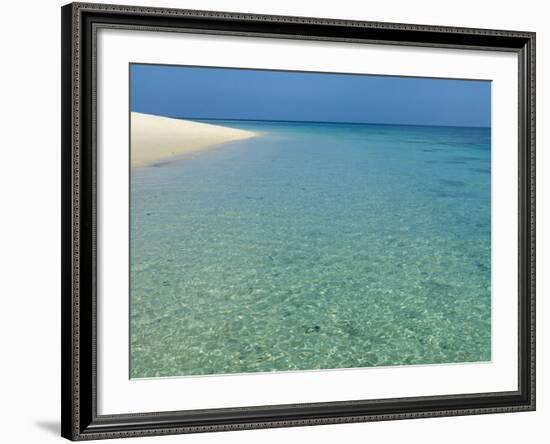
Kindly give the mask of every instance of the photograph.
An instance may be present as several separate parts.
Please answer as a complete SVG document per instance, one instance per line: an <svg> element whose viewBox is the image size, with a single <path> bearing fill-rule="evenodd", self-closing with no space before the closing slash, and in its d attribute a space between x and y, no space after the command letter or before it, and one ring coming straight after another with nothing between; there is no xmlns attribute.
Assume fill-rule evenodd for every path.
<svg viewBox="0 0 550 444"><path fill-rule="evenodd" d="M220 67L129 63L130 277L130 375L131 379L408 366L491 362L491 356L491 79L440 78Z"/></svg>
<svg viewBox="0 0 550 444"><path fill-rule="evenodd" d="M537 407L536 274L537 226L536 125L537 30L542 29L525 9L487 6L439 11L421 4L387 7L383 15L353 4L353 9L288 5L242 7L238 2L222 12L202 1L198 10L192 4L140 5L73 3L61 7L60 160L60 342L61 436L70 440L137 438L201 433L257 440L256 432L280 443L282 433L297 441L349 441L345 424L364 423L348 429L375 442L408 440L408 420L419 419L419 436L445 436L458 443L468 441L466 421L477 423L476 434L487 440L522 441L525 428L540 416ZM51 109L36 119L14 106L6 108L49 130ZM216 432L301 427L293 432L267 430L235 435ZM41 127L16 133L44 135Z"/></svg>
<svg viewBox="0 0 550 444"><path fill-rule="evenodd" d="M85 1L37 0L3 2L2 41L2 228L1 331L3 360L0 392L2 444L57 444L65 442L171 444L542 444L550 434L550 384L543 379L550 371L550 301L550 237L543 228L550 225L550 146L550 88L543 85L550 69L550 9L544 1L508 2L465 0L452 4L434 1L160 0Z"/></svg>

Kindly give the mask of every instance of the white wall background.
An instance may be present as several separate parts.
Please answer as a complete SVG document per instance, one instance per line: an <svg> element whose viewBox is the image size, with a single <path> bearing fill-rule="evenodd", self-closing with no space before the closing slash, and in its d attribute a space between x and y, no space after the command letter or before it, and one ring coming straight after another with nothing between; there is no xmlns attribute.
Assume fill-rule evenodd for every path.
<svg viewBox="0 0 550 444"><path fill-rule="evenodd" d="M60 380L60 283L60 201L60 130L60 7L64 2L57 0L40 0L20 2L13 1L2 4L0 34L0 140L3 157L0 161L0 256L1 260L0 299L0 374L1 440L8 443L38 443L59 442ZM288 15L300 15L382 21L536 31L537 35L538 211L538 308L538 412L296 428L135 439L125 442L248 443L313 442L384 442L433 443L496 442L503 444L524 441L535 443L548 442L550 415L550 385L545 383L545 377L550 329L544 325L550 305L544 303L544 293L548 286L544 274L549 235L544 233L550 205L544 202L550 182L542 173L550 170L550 157L544 150L546 109L550 99L543 75L550 56L550 15L544 1L536 0L464 0L449 2L438 0L398 0L376 1L340 0L332 2L284 0L157 0L133 1L115 0L119 3Z"/></svg>

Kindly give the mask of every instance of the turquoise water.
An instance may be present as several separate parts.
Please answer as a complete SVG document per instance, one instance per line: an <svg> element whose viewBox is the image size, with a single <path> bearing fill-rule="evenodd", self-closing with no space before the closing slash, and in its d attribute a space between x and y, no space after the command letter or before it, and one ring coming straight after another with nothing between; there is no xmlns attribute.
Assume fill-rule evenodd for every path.
<svg viewBox="0 0 550 444"><path fill-rule="evenodd" d="M131 374L132 378L466 362L491 360L490 233L490 129L404 126L219 121L215 123L260 132L260 136L131 172Z"/></svg>

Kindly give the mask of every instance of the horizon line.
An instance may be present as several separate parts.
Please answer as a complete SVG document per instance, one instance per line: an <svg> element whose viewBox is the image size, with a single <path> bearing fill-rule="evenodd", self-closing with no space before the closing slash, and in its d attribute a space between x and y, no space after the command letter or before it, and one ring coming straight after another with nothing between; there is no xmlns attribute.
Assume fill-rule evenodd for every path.
<svg viewBox="0 0 550 444"><path fill-rule="evenodd" d="M182 116L165 115L157 114L151 114L156 116L172 118L182 120L202 120L225 121L236 121L259 122L297 123L331 124L338 125L373 125L396 126L410 126L456 128L479 128L490 129L492 126L474 125L452 125L430 124L402 123L369 122L356 122L334 121L297 120L271 119L251 119L219 118L214 118ZM135 113L140 111L131 111Z"/></svg>

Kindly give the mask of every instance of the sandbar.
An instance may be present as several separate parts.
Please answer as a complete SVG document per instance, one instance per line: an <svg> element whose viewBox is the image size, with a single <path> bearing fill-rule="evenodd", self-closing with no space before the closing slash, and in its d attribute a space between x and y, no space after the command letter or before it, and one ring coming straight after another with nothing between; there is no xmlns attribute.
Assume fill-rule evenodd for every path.
<svg viewBox="0 0 550 444"><path fill-rule="evenodd" d="M199 122L140 113L131 112L131 164L132 168L144 167L168 160L173 157L188 153L207 149L226 142L250 138L256 136L255 132Z"/></svg>

